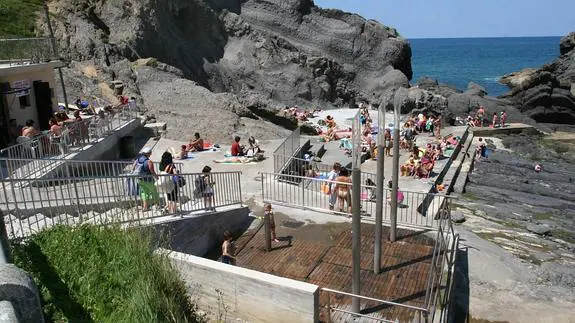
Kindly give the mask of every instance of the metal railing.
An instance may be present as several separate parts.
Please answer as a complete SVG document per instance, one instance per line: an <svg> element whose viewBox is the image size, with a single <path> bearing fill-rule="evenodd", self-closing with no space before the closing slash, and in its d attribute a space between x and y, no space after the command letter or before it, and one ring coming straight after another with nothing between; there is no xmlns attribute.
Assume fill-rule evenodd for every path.
<svg viewBox="0 0 575 323"><path fill-rule="evenodd" d="M207 191L202 192L195 182L202 174L194 173L177 175L185 180L185 185L178 187L173 175L168 174L149 177L134 175L129 171L121 174L108 174L104 176L95 176L91 174L81 177L74 176L44 179L6 179L1 181L0 208L5 214L6 229L10 238L20 238L28 236L56 224L75 225L85 223L91 223L100 225L111 224L142 225L150 223L152 219L163 216L183 216L192 212L203 211L213 212L217 208L233 205L242 204L240 178L241 172L214 172L209 175L209 182L213 183L211 194ZM170 193L154 190L154 182L163 181L175 181ZM149 200L150 209L144 211L142 197ZM68 174L75 174L70 169Z"/></svg>
<svg viewBox="0 0 575 323"><path fill-rule="evenodd" d="M261 173L263 201L275 204L322 212L332 213L347 216L351 216L347 211L347 202L342 199L336 201L334 209L330 209L330 199L331 195L326 193L327 188L336 186L337 182L319 178L271 173ZM403 195L403 201L399 201L399 208L397 214L397 223L404 226L430 229L435 229L439 227L438 219L445 214L444 210L448 205L451 197L447 195L407 191L399 189ZM365 179L375 175L367 173L359 187L361 191L361 202L362 218L374 218L376 209L375 196L376 186L365 185ZM384 191L385 208L383 210L383 223L390 223L391 208L390 204L391 190L387 188ZM347 185L353 190L355 185L344 183L338 183L342 185ZM343 212L339 208L339 202L344 202ZM277 178L288 179L288 181L278 181Z"/></svg>
<svg viewBox="0 0 575 323"><path fill-rule="evenodd" d="M274 172L279 173L285 164L285 160L277 159L276 160L275 156L293 156L301 146L301 137L300 128L298 127L287 137L273 153L274 159Z"/></svg>
<svg viewBox="0 0 575 323"><path fill-rule="evenodd" d="M428 275L425 304L430 314L430 321L433 322L438 305L442 309L448 307L449 302L451 295L451 290L455 261L455 255L457 251L459 239L459 235L455 234L452 223L450 213L450 208L448 204L441 212L445 213L445 216L441 216L438 222L437 234L435 240L435 244L433 249L431 265ZM447 322L447 317L442 314L440 322ZM441 295L443 290L443 297Z"/></svg>
<svg viewBox="0 0 575 323"><path fill-rule="evenodd" d="M22 183L32 184L34 179L82 178L85 177L99 177L114 176L131 172L134 168L135 160L117 161L85 161L56 158L44 160L35 160L31 161L27 160L17 159L0 158L0 178L25 179L30 180ZM182 171L183 162L174 162L175 167L178 172ZM154 162L154 166L157 172L161 171L159 162ZM23 161L27 161L24 165Z"/></svg>
<svg viewBox="0 0 575 323"><path fill-rule="evenodd" d="M414 312L416 317L412 322L424 322L427 317L428 310L425 308L398 303L354 294L348 293L327 288L321 288L319 291L327 294L327 305L321 306L327 310L327 322L331 323L331 312L339 312L349 314L348 322L352 321L357 317L364 319L372 320L377 322L394 323L399 322L396 320L391 320L374 316L357 313L334 306L331 305L331 295L335 295L335 297L342 296L353 298L358 298L369 303L369 307L375 307L383 305L391 307L400 307Z"/></svg>
<svg viewBox="0 0 575 323"><path fill-rule="evenodd" d="M33 138L21 137L18 138L19 143L0 150L0 155L6 158L14 160L9 171L13 172L34 160L43 160L57 158L64 158L69 155L83 150L88 147L98 142L137 117L137 112L130 109L126 105L113 113L104 114L104 117L96 115L80 121L65 122L60 136L55 136L49 132L47 132ZM20 163L16 163L15 160L20 160Z"/></svg>
<svg viewBox="0 0 575 323"><path fill-rule="evenodd" d="M291 156L274 155L274 162L278 162L280 164L285 165L282 172L284 174L306 177L306 173L308 172L322 176L326 176L333 168L333 164L328 164L317 161L304 159ZM371 179L374 183L376 179L376 174L366 172L362 172L362 183L365 184L367 179ZM283 180L289 179L289 176L282 176ZM347 170L351 172L351 167Z"/></svg>
<svg viewBox="0 0 575 323"><path fill-rule="evenodd" d="M6 62L12 65L13 64L38 63L61 59L53 50L52 38L19 38L17 39L0 39L0 62Z"/></svg>

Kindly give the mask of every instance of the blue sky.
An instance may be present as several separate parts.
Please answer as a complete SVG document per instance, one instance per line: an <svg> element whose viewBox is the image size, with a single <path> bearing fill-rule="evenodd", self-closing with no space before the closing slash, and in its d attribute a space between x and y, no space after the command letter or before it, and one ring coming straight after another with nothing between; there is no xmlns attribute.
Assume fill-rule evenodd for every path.
<svg viewBox="0 0 575 323"><path fill-rule="evenodd" d="M479 1L457 0L397 0L393 1L385 0L314 0L315 4L324 8L335 8L350 12L355 12L366 18L377 20L386 25L396 28L403 37L410 38L484 37L541 36L561 36L575 30L575 0L485 0Z"/></svg>

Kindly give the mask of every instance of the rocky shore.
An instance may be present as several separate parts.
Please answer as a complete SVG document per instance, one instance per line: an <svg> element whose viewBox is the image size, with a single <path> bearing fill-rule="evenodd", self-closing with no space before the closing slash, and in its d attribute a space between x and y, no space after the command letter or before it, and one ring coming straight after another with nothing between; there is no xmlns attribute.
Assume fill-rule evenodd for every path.
<svg viewBox="0 0 575 323"><path fill-rule="evenodd" d="M459 211L469 216L475 216L489 221L481 221L481 225L466 224L467 228L488 240L494 242L526 262L535 265L540 273L541 282L567 288L575 288L575 273L572 269L575 265L575 166L575 142L571 133L563 133L569 139L564 140L559 136L554 139L522 135L511 135L486 138L489 147L492 151L488 159L476 162L473 172L469 174L469 181L462 199L457 207ZM540 173L536 173L533 166L539 162L544 168Z"/></svg>

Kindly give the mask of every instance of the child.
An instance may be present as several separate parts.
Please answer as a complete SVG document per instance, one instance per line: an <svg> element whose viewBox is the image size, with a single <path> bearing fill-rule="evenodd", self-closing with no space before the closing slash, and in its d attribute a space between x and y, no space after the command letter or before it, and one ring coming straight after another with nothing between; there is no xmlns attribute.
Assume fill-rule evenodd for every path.
<svg viewBox="0 0 575 323"><path fill-rule="evenodd" d="M176 157L176 159L182 159L180 160L186 159L188 154L187 150L187 146L186 145L182 145L181 147L181 151L179 153Z"/></svg>
<svg viewBox="0 0 575 323"><path fill-rule="evenodd" d="M235 252L235 248L232 239L232 235L229 231L225 231L224 236L224 241L222 245L222 262L227 264L234 265L235 265L236 261Z"/></svg>
<svg viewBox="0 0 575 323"><path fill-rule="evenodd" d="M267 217L268 217L270 225L271 235L272 241L277 242L281 242L277 239L275 229L275 221L273 213L271 203L270 205L269 203L265 205L264 212L264 216Z"/></svg>

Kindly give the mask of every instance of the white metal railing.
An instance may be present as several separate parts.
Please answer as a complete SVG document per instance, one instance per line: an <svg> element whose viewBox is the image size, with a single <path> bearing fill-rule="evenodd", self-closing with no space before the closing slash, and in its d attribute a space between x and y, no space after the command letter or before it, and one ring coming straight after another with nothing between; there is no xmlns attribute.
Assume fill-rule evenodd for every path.
<svg viewBox="0 0 575 323"><path fill-rule="evenodd" d="M213 212L215 208L242 204L240 178L241 172L214 172L209 175L209 180L212 184L212 195L199 191L194 182L201 174L178 174L187 182L182 187L173 186L178 190L159 194L150 198L151 209L144 211L142 198L142 181L152 183L163 177L167 181L174 180L174 175L142 176L134 175L129 172L110 174L103 176L62 177L42 179L5 179L1 181L0 208L5 213L6 230L11 238L25 237L56 224L76 225L83 223L106 224L118 223L140 225L148 223L151 218L169 215L184 215L192 212L203 211ZM174 203L175 210L169 210L170 203Z"/></svg>
<svg viewBox="0 0 575 323"><path fill-rule="evenodd" d="M134 160L120 161L86 161L55 158L39 160L26 160L18 159L0 158L0 178L28 179L20 183L25 184L32 184L34 180L41 179L66 178L100 177L111 176L130 172L134 167ZM177 171L181 172L183 163L181 162L173 162ZM159 162L154 162L155 169L159 169Z"/></svg>
<svg viewBox="0 0 575 323"><path fill-rule="evenodd" d="M353 317L359 317L379 322L394 323L399 321L357 313L356 313L331 305L331 298L329 294L339 295L348 297L351 299L356 298L378 304L375 306L384 305L392 307L400 307L408 310L413 311L414 315L418 316L420 320L415 320L415 322L424 322L427 316L428 312L426 308L393 302L369 297L348 293L327 288L321 288L320 291L328 294L327 297L328 303L322 306L328 310L327 321L331 323L331 312L341 312L350 315L350 322Z"/></svg>
<svg viewBox="0 0 575 323"><path fill-rule="evenodd" d="M275 156L293 156L295 152L299 149L301 145L301 141L300 128L298 127L287 137L273 153L274 159L274 172L279 172L284 166L283 162L286 160L276 159Z"/></svg>
<svg viewBox="0 0 575 323"><path fill-rule="evenodd" d="M64 124L61 136L55 137L51 133L47 132L33 138L19 137L19 143L0 150L0 155L13 160L20 159L20 164L12 164L13 170L17 169L34 160L52 158L64 158L70 154L83 150L89 146L94 144L112 133L137 117L137 112L130 109L126 105L111 113L106 114L102 117L97 115L81 121L76 121Z"/></svg>
<svg viewBox="0 0 575 323"><path fill-rule="evenodd" d="M330 195L325 193L326 187L333 187L338 183L322 178L314 178L302 176L273 173L261 173L263 201L276 204L322 212L332 213L345 216L351 215L347 209L347 204L345 200L343 212L339 208L341 200L336 200L334 209L330 209ZM403 195L403 201L400 201L397 216L397 223L401 225L427 229L437 229L439 225L438 218L446 214L444 210L452 197L443 194L439 194L405 191L400 189ZM361 191L361 203L362 217L374 217L376 209L375 197L376 187L365 184L365 178L359 186L346 183L339 183L343 185L349 185L350 191L358 187ZM391 198L391 190L385 187L384 192L385 207L383 211L383 223L390 223L391 207L389 202ZM367 174L366 179L373 175Z"/></svg>

